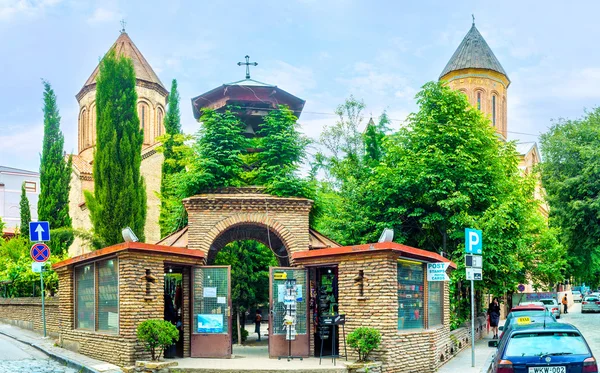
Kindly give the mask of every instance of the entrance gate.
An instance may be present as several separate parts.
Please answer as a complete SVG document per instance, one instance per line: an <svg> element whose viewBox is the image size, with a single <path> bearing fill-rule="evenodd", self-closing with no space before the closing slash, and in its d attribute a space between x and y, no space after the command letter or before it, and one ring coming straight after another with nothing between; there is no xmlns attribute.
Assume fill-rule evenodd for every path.
<svg viewBox="0 0 600 373"><path fill-rule="evenodd" d="M230 266L199 266L193 268L192 281L192 318L191 357L197 357L230 358L232 353L231 299Z"/></svg>

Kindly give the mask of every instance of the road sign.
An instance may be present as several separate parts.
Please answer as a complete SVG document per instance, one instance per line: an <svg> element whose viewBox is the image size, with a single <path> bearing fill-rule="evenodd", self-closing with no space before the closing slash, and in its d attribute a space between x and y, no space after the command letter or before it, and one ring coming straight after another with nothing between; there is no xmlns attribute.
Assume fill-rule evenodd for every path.
<svg viewBox="0 0 600 373"><path fill-rule="evenodd" d="M482 254L482 232L483 231L469 228L465 228L465 252L471 254Z"/></svg>
<svg viewBox="0 0 600 373"><path fill-rule="evenodd" d="M42 243L37 243L32 246L30 252L32 259L37 262L43 262L47 261L50 256L50 249L46 244Z"/></svg>
<svg viewBox="0 0 600 373"><path fill-rule="evenodd" d="M480 255L466 255L465 258L465 266L467 267L482 268L482 256Z"/></svg>
<svg viewBox="0 0 600 373"><path fill-rule="evenodd" d="M427 278L428 282L435 281L449 281L449 276L445 273L450 263L444 262L440 262L436 263L427 263Z"/></svg>
<svg viewBox="0 0 600 373"><path fill-rule="evenodd" d="M50 229L49 222L45 221L41 221L37 222L29 222L30 237L30 241L35 242L39 242L50 241Z"/></svg>
<svg viewBox="0 0 600 373"><path fill-rule="evenodd" d="M46 262L34 262L36 261L32 262L32 272L37 273L41 273L46 264Z"/></svg>
<svg viewBox="0 0 600 373"><path fill-rule="evenodd" d="M477 281L478 280L482 280L482 272L481 268L466 268L466 279L469 280L473 280Z"/></svg>

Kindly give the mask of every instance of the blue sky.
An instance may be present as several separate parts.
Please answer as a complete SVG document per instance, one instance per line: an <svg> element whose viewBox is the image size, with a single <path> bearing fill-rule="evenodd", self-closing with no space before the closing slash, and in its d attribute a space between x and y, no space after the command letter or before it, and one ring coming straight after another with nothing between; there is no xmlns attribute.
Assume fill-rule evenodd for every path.
<svg viewBox="0 0 600 373"><path fill-rule="evenodd" d="M600 33L597 23L600 3L585 0L570 6L561 1L418 1L287 0L283 1L171 1L0 0L0 165L37 170L42 142L42 78L49 80L57 93L67 152L77 152L77 104L75 96L104 54L119 35L120 19L125 18L127 31L168 89L173 78L179 81L183 128L190 134L199 128L192 115L190 98L224 83L244 79L244 69L235 65L247 54L260 65L252 70L252 78L276 85L306 100L305 110L299 120L305 133L316 140L324 125L334 123L333 110L351 94L363 99L367 105L366 115L377 116L386 108L397 129L408 113L415 110L414 95L425 82L436 79L471 25L471 13L475 14L477 26L509 75L512 83L508 91L508 138L524 141L538 141L536 135L546 131L552 119L580 117L584 109L595 107L600 99L600 51L597 47Z"/></svg>

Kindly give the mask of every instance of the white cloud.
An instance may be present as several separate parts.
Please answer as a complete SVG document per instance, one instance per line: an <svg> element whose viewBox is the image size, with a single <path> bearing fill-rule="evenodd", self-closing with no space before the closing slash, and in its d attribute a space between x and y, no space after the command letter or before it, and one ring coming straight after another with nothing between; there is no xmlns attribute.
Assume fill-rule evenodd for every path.
<svg viewBox="0 0 600 373"><path fill-rule="evenodd" d="M5 166L28 169L34 171L39 163L39 155L41 152L41 146L43 138L43 125L40 123L12 125L2 124L2 128L7 128L0 133L0 158Z"/></svg>
<svg viewBox="0 0 600 373"><path fill-rule="evenodd" d="M64 0L0 0L0 21L5 20L11 20L17 16L34 17L40 15L48 8L54 7Z"/></svg>
<svg viewBox="0 0 600 373"><path fill-rule="evenodd" d="M116 21L122 18L121 14L119 12L104 8L100 7L95 9L94 13L88 18L88 23L96 23L111 22Z"/></svg>
<svg viewBox="0 0 600 373"><path fill-rule="evenodd" d="M316 83L312 69L305 67L301 67L295 66L283 61L275 61L272 65L275 67L267 69L263 71L257 71L256 73L252 73L252 77L265 83L276 85L284 89L294 95L300 96L305 95L309 91L316 86Z"/></svg>

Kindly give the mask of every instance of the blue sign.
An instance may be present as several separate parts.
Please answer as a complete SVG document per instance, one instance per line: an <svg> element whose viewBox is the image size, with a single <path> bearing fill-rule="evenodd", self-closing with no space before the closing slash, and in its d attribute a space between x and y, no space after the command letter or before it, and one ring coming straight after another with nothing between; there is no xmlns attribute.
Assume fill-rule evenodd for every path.
<svg viewBox="0 0 600 373"><path fill-rule="evenodd" d="M39 243L35 244L31 247L30 254L33 260L37 262L43 262L47 261L50 255L50 249L46 244L42 243Z"/></svg>
<svg viewBox="0 0 600 373"><path fill-rule="evenodd" d="M224 319L223 314L197 314L197 333L223 333L224 325Z"/></svg>
<svg viewBox="0 0 600 373"><path fill-rule="evenodd" d="M37 222L30 222L29 227L30 241L35 242L39 242L50 241L50 229L49 222L45 221L41 221Z"/></svg>
<svg viewBox="0 0 600 373"><path fill-rule="evenodd" d="M475 254L482 255L482 231L480 230L465 228L465 252L469 254Z"/></svg>

